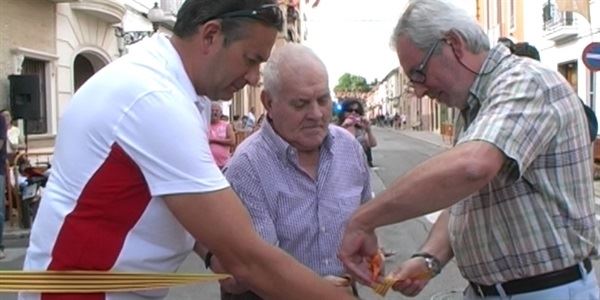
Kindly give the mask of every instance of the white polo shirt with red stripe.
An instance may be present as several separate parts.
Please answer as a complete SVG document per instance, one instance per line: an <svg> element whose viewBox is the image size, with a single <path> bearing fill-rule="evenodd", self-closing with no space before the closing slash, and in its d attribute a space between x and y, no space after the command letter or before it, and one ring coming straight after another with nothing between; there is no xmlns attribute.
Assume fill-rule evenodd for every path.
<svg viewBox="0 0 600 300"><path fill-rule="evenodd" d="M198 96L185 72L178 54L166 36L156 35L146 40L128 55L108 65L92 77L75 93L59 124L51 175L33 226L24 266L24 270L101 270L159 272L174 272L192 250L195 240L181 225L166 206L161 196L175 194L212 192L230 186L214 162L209 148L208 137L210 102ZM130 299L163 298L167 290L137 293L78 295L38 295L22 294L21 299Z"/></svg>

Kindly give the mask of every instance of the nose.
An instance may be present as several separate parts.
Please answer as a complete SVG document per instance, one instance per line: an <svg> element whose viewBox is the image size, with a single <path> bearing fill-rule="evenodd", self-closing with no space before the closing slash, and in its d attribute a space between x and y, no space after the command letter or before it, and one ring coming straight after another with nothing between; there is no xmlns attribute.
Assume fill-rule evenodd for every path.
<svg viewBox="0 0 600 300"><path fill-rule="evenodd" d="M323 118L323 112L320 105L319 105L318 101L314 101L312 102L311 103L310 108L308 113L307 116L312 119L315 119L319 120Z"/></svg>
<svg viewBox="0 0 600 300"><path fill-rule="evenodd" d="M245 76L245 79L250 85L255 86L257 85L260 79L260 65L257 64L257 65L251 67L248 71Z"/></svg>

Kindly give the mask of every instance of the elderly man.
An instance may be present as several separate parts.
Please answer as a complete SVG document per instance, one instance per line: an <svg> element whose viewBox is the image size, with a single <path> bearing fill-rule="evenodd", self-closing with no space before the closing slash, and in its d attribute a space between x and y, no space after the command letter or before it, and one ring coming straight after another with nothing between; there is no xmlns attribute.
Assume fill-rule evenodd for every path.
<svg viewBox="0 0 600 300"><path fill-rule="evenodd" d="M393 37L401 66L409 77L418 96L427 95L446 105L460 109L455 147L426 161L399 179L377 198L360 208L349 222L339 255L350 271L366 283L373 283L366 270L360 263L378 251L373 229L449 207L439 216L422 248L402 265L394 276L397 281L394 289L412 297L420 292L427 282L453 257L469 285L465 293L465 299L598 299L600 292L590 261L597 256L598 236L595 216L589 141L585 114L577 96L569 84L558 72L548 69L536 61L511 55L510 50L500 44L490 49L488 38L474 19L448 1L434 0L411 1L397 25Z"/></svg>
<svg viewBox="0 0 600 300"><path fill-rule="evenodd" d="M198 240L219 256L225 269L262 296L274 299L325 299L348 298L345 292L331 285L275 247L264 242L254 231L248 213L212 159L207 136L209 101L200 95L213 99L231 99L234 93L248 84L257 84L260 76L260 64L268 58L277 35L283 24L282 14L274 0L186 0L180 8L171 38L158 34L145 41L130 54L110 64L94 75L76 92L62 118L56 144L53 169L33 228L24 266L24 270L73 270L174 272L193 249ZM124 293L106 293L71 295L49 294L21 294L21 299L159 299L165 297L166 290Z"/></svg>
<svg viewBox="0 0 600 300"><path fill-rule="evenodd" d="M344 268L336 256L345 222L354 210L371 197L369 169L361 146L354 137L340 127L330 124L332 102L328 82L328 76L324 64L309 48L296 44L287 44L274 52L264 68L264 89L260 97L267 112L267 118L260 130L249 137L238 147L225 170L225 175L248 209L255 228L266 241L279 247L322 276L344 276ZM261 299L250 293L235 296L224 291L222 299Z"/></svg>

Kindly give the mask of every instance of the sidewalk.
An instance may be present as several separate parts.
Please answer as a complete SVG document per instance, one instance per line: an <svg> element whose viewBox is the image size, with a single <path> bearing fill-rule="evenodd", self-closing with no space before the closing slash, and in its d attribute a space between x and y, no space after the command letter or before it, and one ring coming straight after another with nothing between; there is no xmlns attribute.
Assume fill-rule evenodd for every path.
<svg viewBox="0 0 600 300"><path fill-rule="evenodd" d="M30 234L30 229L23 229L18 226L10 226L8 222L6 222L4 228L4 232L3 239L6 240L11 240L28 238Z"/></svg>
<svg viewBox="0 0 600 300"><path fill-rule="evenodd" d="M452 146L450 141L444 141L442 135L438 133L429 131L418 131L407 129L409 130L403 130L393 129L389 127L377 127L378 130L385 130L408 136L412 138L418 139L441 147L448 148Z"/></svg>

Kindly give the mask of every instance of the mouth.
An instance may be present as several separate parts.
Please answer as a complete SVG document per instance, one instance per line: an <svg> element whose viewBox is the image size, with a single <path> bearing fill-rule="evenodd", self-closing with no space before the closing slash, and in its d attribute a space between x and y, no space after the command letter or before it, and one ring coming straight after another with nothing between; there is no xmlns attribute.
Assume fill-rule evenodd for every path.
<svg viewBox="0 0 600 300"><path fill-rule="evenodd" d="M304 126L300 128L303 130L323 130L324 128L324 126L320 125L313 125L309 126Z"/></svg>

